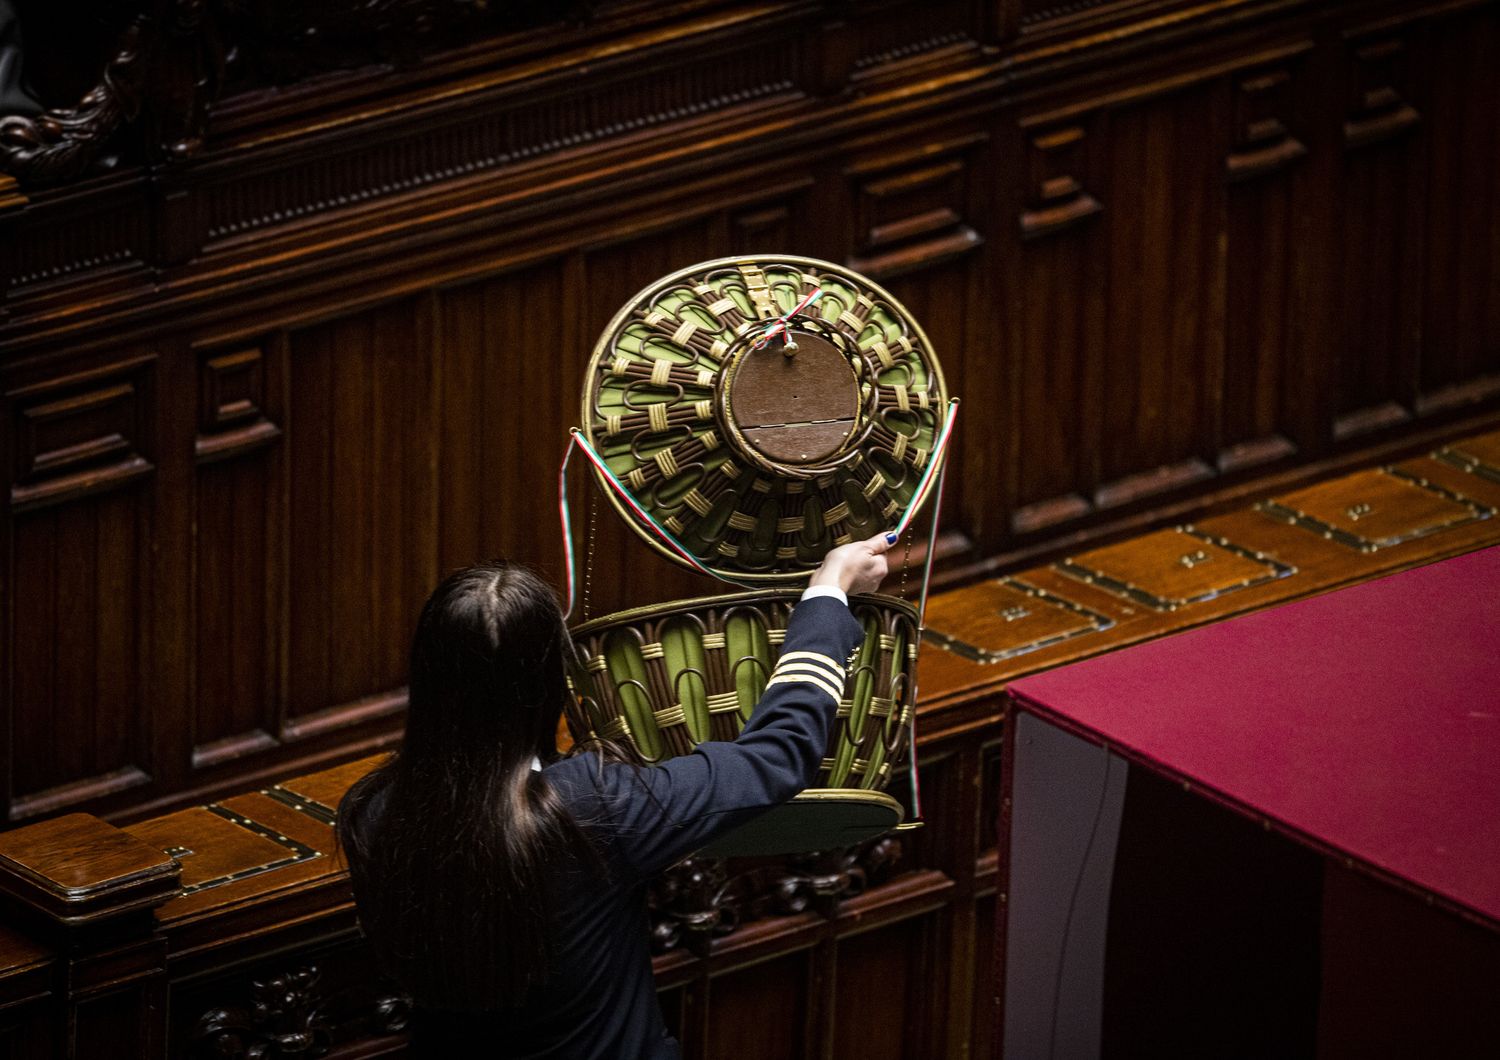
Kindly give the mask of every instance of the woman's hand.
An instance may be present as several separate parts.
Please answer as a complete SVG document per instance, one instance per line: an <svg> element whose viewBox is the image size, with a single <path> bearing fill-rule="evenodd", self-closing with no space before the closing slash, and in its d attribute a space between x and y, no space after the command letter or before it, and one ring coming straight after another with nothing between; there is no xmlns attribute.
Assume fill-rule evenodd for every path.
<svg viewBox="0 0 1500 1060"><path fill-rule="evenodd" d="M810 584L836 586L848 595L874 592L888 574L888 564L885 554L895 541L895 534L881 533L866 540L855 542L835 548L826 555L822 563L812 576Z"/></svg>

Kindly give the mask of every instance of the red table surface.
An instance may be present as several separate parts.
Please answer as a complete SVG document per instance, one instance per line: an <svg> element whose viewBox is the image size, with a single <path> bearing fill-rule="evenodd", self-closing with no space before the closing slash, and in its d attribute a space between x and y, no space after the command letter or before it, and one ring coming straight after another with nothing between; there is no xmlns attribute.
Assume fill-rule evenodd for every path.
<svg viewBox="0 0 1500 1060"><path fill-rule="evenodd" d="M1012 695L1034 712L1194 783L1216 797L1483 917L1500 923L1500 552L1497 547L1199 629L1020 680L1008 686Z"/></svg>

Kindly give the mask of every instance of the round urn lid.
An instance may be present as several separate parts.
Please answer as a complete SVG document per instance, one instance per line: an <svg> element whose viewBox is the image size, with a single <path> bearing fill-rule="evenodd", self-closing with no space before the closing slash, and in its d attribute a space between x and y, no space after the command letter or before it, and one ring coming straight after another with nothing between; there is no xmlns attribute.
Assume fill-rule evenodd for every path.
<svg viewBox="0 0 1500 1060"><path fill-rule="evenodd" d="M813 259L778 254L712 260L676 272L643 289L612 320L597 344L586 376L581 431L637 505L710 570L736 580L792 581L814 568L831 547L890 528L907 509L930 462L948 410L942 372L923 331L903 306L873 282L844 267ZM613 505L653 547L682 562L606 485Z"/></svg>

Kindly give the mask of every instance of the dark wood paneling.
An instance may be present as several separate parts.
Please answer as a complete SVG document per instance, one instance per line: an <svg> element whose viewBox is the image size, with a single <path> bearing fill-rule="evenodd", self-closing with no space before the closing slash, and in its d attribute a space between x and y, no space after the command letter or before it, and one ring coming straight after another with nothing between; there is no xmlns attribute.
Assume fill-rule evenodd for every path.
<svg viewBox="0 0 1500 1060"><path fill-rule="evenodd" d="M1010 529L1023 534L1076 518L1092 510L1091 492L1099 474L1092 440L1102 411L1100 363L1104 355L1106 270L1102 214L1110 209L1095 196L1103 163L1093 158L1103 121L1097 117L1026 129L1019 140L1028 168L1014 274L1001 297L1016 304L1015 322L1009 330L1014 346L1014 397L1003 405L1014 417L1007 439L1008 454L1015 466ZM1053 454L1049 460L1022 459L1022 453L1032 450Z"/></svg>
<svg viewBox="0 0 1500 1060"><path fill-rule="evenodd" d="M136 815L205 801L391 743L400 729L407 637L419 602L447 569L499 554L563 583L554 478L594 338L623 301L660 275L711 255L787 251L855 264L907 302L930 336L962 406L939 557L1017 567L1189 514L1203 501L1289 491L1331 463L1441 440L1459 415L1500 409L1500 134L1494 64L1500 21L1493 3L1288 5L1265 0L1148 4L881 0L847 12L815 4L768 9L694 0L672 6L604 3L577 24L478 37L412 64L332 64L316 44L301 50L317 80L257 87L235 62L198 157L135 170L128 134L120 170L52 188L0 178L0 358L6 430L4 700L7 821L78 807ZM659 960L671 1022L702 1056L736 1045L731 1028L784 1012L764 1046L816 1055L984 1055L999 764L993 694L1009 671L1162 633L1171 621L1042 564L1026 576L1114 622L1108 629L996 666L931 649L923 658L926 827L905 835L873 894L805 902L797 914L760 902L751 920L715 943L679 938ZM183 1044L209 1009L246 1011L254 977L295 972L266 953L306 941L305 915L348 942L347 896L303 890L260 911L228 908L275 872L182 899L222 912L175 926L191 1011L173 1008L173 1042ZM573 515L591 613L722 589L658 559L619 520L575 460ZM1249 512L1276 552L1314 549L1297 582L1324 588L1402 564L1400 547L1353 559L1309 532ZM1280 580L1184 609L1194 622L1272 600ZM340 1038L374 1050L396 1041L364 1011ZM1434 464L1432 480L1483 497L1476 474ZM9 1039L36 1054L36 1024L18 1016ZM325 988L359 963L357 946L327 965ZM324 869L321 858L290 865L300 888ZM1488 523L1452 531L1472 548Z"/></svg>
<svg viewBox="0 0 1500 1060"><path fill-rule="evenodd" d="M998 1055L995 1040L996 1015L994 997L996 986L993 945L997 905L996 898L992 895L977 902L974 931L978 952L973 983L973 995L972 1036L970 1040L969 1055L978 1058Z"/></svg>
<svg viewBox="0 0 1500 1060"><path fill-rule="evenodd" d="M1231 148L1225 159L1225 175L1231 183L1227 201L1223 400L1216 439L1219 470L1234 471L1292 456L1308 443L1305 390L1292 384L1297 375L1291 351L1306 346L1298 323L1309 311L1306 286L1300 283L1294 250L1304 238L1312 196L1305 159L1311 119L1302 102L1307 94L1305 64L1299 56L1283 62L1232 76L1234 118Z"/></svg>
<svg viewBox="0 0 1500 1060"><path fill-rule="evenodd" d="M151 598L153 366L149 360L132 359L15 390L11 395L13 467L10 569L7 578L10 730L15 746L29 751L11 757L11 820L34 815L145 784L153 733L145 692L145 633Z"/></svg>
<svg viewBox="0 0 1500 1060"><path fill-rule="evenodd" d="M1418 33L1410 29L1380 30L1346 40L1341 73L1347 97L1344 121L1344 154L1340 176L1341 222L1335 242L1338 264L1333 280L1343 333L1338 347L1337 408L1333 434L1342 439L1392 427L1411 418L1415 399L1423 267L1423 203L1426 192L1424 157L1428 121L1412 104L1413 69L1423 61Z"/></svg>
<svg viewBox="0 0 1500 1060"><path fill-rule="evenodd" d="M1500 98L1488 81L1500 43L1500 15L1492 7L1434 23L1428 43L1428 63L1450 75L1426 81L1423 108L1429 117L1430 160L1427 181L1419 412L1438 411L1484 399L1500 388L1500 218Z"/></svg>
<svg viewBox="0 0 1500 1060"><path fill-rule="evenodd" d="M943 999L924 987L933 981L938 968L938 925L932 921L910 920L840 940L838 956L839 979L834 1008L835 1055L851 1055L881 1060L902 1060L909 1057L939 1055L943 1050L940 1025L934 1017Z"/></svg>
<svg viewBox="0 0 1500 1060"><path fill-rule="evenodd" d="M806 951L712 978L708 988L709 1005L706 1042L700 1055L704 1057L732 1056L768 1060L797 1060L808 1055L806 1026L811 1015L810 1002L814 997L810 984L808 955Z"/></svg>
<svg viewBox="0 0 1500 1060"><path fill-rule="evenodd" d="M266 573L285 569L285 458L280 425L285 419L286 346L279 338L202 353L198 361L200 380L196 457L193 586L195 621L193 767L207 767L275 746L279 717L284 581Z"/></svg>
<svg viewBox="0 0 1500 1060"><path fill-rule="evenodd" d="M1103 194L1111 205L1107 247L1110 273L1105 325L1111 339L1109 355L1101 369L1103 396L1096 449L1101 455L1096 502L1108 507L1210 475L1204 460L1222 397L1224 275L1220 236L1223 187L1214 149L1222 144L1224 85L1218 80L1115 110L1108 115L1110 148Z"/></svg>
<svg viewBox="0 0 1500 1060"><path fill-rule="evenodd" d="M423 323L431 317L419 301L406 300L293 332L289 340L290 402L285 444L289 452L288 555L293 593L288 603L288 668L282 736L292 739L399 708L410 630L421 603L434 583L437 568L434 351Z"/></svg>

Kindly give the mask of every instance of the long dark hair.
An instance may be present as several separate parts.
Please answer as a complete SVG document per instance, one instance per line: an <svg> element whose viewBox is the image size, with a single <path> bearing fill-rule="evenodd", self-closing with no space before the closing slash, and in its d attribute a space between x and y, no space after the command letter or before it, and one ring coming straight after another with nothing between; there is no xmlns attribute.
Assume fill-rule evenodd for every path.
<svg viewBox="0 0 1500 1060"><path fill-rule="evenodd" d="M404 741L393 759L353 786L341 805L337 833L349 863L362 923L380 959L419 1003L434 1008L483 1009L516 1003L546 976L552 956L548 872L570 857L598 869L598 857L582 829L531 762L556 758L554 733L567 692L564 657L571 644L559 607L546 583L522 567L492 562L453 573L434 591L421 612L411 647L408 715ZM370 819L378 799L378 820Z"/></svg>

